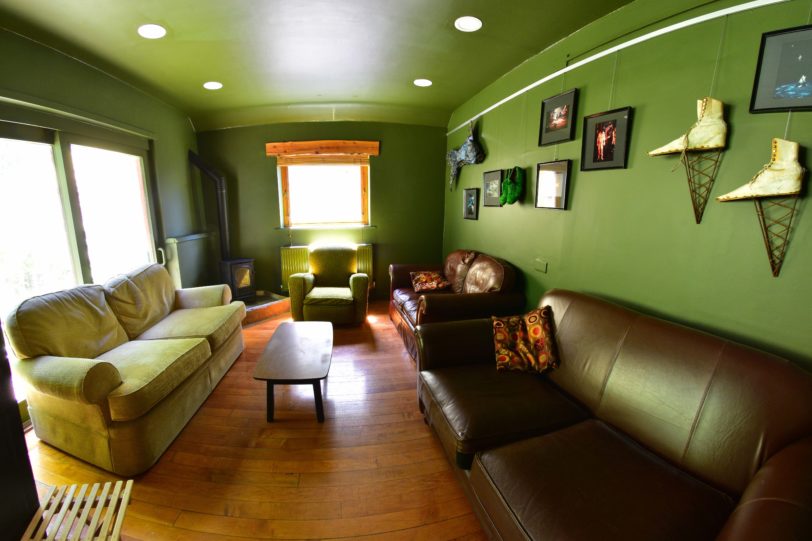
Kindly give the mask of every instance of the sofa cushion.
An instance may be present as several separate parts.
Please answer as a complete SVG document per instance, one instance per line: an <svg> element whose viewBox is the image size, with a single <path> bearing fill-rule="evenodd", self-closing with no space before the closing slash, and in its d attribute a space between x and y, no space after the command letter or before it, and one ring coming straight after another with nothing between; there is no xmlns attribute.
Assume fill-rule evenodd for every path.
<svg viewBox="0 0 812 541"><path fill-rule="evenodd" d="M205 363L211 354L207 341L199 338L155 340L139 340L131 341L103 354L98 358L112 363L121 374L122 384L108 396L111 418L116 421L125 421L140 417L169 394L196 370Z"/></svg>
<svg viewBox="0 0 812 541"><path fill-rule="evenodd" d="M410 275L414 291L417 292L432 291L441 290L449 288L451 284L441 273L434 271L421 271L419 272L411 272Z"/></svg>
<svg viewBox="0 0 812 541"><path fill-rule="evenodd" d="M447 450L456 454L450 458L463 467L470 466L471 455L477 451L564 427L587 418L587 412L568 398L542 376L536 374L517 372L497 372L493 364L474 364L466 366L424 370L419 373L421 399L431 422L436 428Z"/></svg>
<svg viewBox="0 0 812 541"><path fill-rule="evenodd" d="M174 306L175 296L175 287L169 274L163 266L156 264L151 264L111 279L104 287L107 299L130 339L135 338L168 315Z"/></svg>
<svg viewBox="0 0 812 541"><path fill-rule="evenodd" d="M240 325L245 316L245 305L241 302L233 302L229 305L203 308L195 308L175 310L162 320L139 336L138 340L149 340L169 338L206 338L212 351L216 351Z"/></svg>
<svg viewBox="0 0 812 541"><path fill-rule="evenodd" d="M536 308L521 316L492 317L493 325L494 348L496 355L496 370L512 370L544 372L550 369L557 368L559 364L551 328L552 316L550 307Z"/></svg>
<svg viewBox="0 0 812 541"><path fill-rule="evenodd" d="M478 293L508 291L512 288L512 284L506 284L506 263L490 256L483 254L479 254L473 262L468 270L462 289L462 293Z"/></svg>
<svg viewBox="0 0 812 541"><path fill-rule="evenodd" d="M348 287L314 287L305 297L303 301L304 305L346 305L354 303L351 289Z"/></svg>
<svg viewBox="0 0 812 541"><path fill-rule="evenodd" d="M93 359L102 353L127 342L127 335L105 299L103 287L96 285L88 285L26 299L10 313L6 321L6 330L10 344L18 358L22 359L46 355Z"/></svg>
<svg viewBox="0 0 812 541"><path fill-rule="evenodd" d="M578 539L683 541L715 538L735 504L729 496L697 480L648 451L602 422L589 420L558 431L483 452L476 457L470 479L479 501L504 539L529 538L539 540Z"/></svg>
<svg viewBox="0 0 812 541"><path fill-rule="evenodd" d="M451 283L452 292L461 293L469 268L477 255L477 252L469 250L455 250L448 254L444 262L443 269L443 274Z"/></svg>

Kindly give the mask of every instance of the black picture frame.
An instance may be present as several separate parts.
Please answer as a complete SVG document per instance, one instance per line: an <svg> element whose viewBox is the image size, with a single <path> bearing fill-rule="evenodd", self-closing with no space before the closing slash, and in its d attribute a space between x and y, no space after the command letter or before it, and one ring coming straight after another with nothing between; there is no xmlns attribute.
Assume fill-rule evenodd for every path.
<svg viewBox="0 0 812 541"><path fill-rule="evenodd" d="M560 94L553 96L542 101L538 145L543 146L560 142L573 140L575 136L576 113L578 93L578 89L574 88Z"/></svg>
<svg viewBox="0 0 812 541"><path fill-rule="evenodd" d="M797 27L762 33L757 65L749 109L751 113L762 113L786 111L799 111L812 110L812 25Z"/></svg>
<svg viewBox="0 0 812 541"><path fill-rule="evenodd" d="M487 171L483 175L483 206L488 207L497 207L501 206L500 202L502 179L502 170Z"/></svg>
<svg viewBox="0 0 812 541"><path fill-rule="evenodd" d="M571 169L571 160L561 160L557 161L538 163L536 167L536 180L535 207L551 209L566 210L567 206L568 183Z"/></svg>
<svg viewBox="0 0 812 541"><path fill-rule="evenodd" d="M463 194L463 219L476 220L478 219L479 198L479 188L465 188Z"/></svg>
<svg viewBox="0 0 812 541"><path fill-rule="evenodd" d="M627 164L632 113L632 107L624 107L591 115L584 118L583 136L582 140L581 171L626 168Z"/></svg>

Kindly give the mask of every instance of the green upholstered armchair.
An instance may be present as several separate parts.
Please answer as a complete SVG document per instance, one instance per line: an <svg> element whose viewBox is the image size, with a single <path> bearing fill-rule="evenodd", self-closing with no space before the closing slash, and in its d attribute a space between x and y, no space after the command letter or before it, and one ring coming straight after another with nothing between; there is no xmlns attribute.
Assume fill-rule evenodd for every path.
<svg viewBox="0 0 812 541"><path fill-rule="evenodd" d="M329 321L335 324L361 324L367 315L369 278L367 274L357 272L357 255L355 246L324 246L311 248L308 257L310 272L291 274L288 283L292 316L295 321Z"/></svg>

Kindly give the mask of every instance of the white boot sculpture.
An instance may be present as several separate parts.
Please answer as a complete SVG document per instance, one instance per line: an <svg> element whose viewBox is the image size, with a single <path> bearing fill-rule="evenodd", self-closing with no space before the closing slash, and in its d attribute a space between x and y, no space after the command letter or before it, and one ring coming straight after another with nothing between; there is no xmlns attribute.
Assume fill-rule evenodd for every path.
<svg viewBox="0 0 812 541"><path fill-rule="evenodd" d="M687 151L700 151L724 149L726 141L727 126L723 119L723 103L711 97L707 97L697 101L697 121L684 135L665 145L649 152L649 156L656 156L681 153Z"/></svg>
<svg viewBox="0 0 812 541"><path fill-rule="evenodd" d="M771 161L763 167L749 182L735 190L716 198L720 201L728 201L769 197L795 195L801 192L801 182L804 171L798 161L799 143L775 138L772 141L772 148Z"/></svg>

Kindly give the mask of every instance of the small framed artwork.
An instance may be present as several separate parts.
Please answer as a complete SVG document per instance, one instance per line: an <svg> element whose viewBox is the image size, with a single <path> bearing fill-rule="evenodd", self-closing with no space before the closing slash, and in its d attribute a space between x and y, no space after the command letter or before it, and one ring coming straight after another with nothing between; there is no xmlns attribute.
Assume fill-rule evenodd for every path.
<svg viewBox="0 0 812 541"><path fill-rule="evenodd" d="M464 190L464 211L463 215L464 219L474 220L478 220L479 194L479 188L468 188Z"/></svg>
<svg viewBox="0 0 812 541"><path fill-rule="evenodd" d="M571 167L571 160L562 160L560 161L546 162L537 164L537 180L536 185L535 208L541 208L558 209L565 210L567 202L568 181Z"/></svg>
<svg viewBox="0 0 812 541"><path fill-rule="evenodd" d="M812 24L766 33L762 35L750 107L750 113L763 113L767 112L812 110Z"/></svg>
<svg viewBox="0 0 812 541"><path fill-rule="evenodd" d="M497 207L501 206L500 203L502 176L502 170L496 170L483 173L483 206L490 207Z"/></svg>
<svg viewBox="0 0 812 541"><path fill-rule="evenodd" d="M620 168L626 168L629 143L632 110L631 106L586 116L584 120L581 167L581 171Z"/></svg>
<svg viewBox="0 0 812 541"><path fill-rule="evenodd" d="M578 89L572 89L542 101L539 139L539 146L542 146L574 139L575 133L576 108L578 93Z"/></svg>

